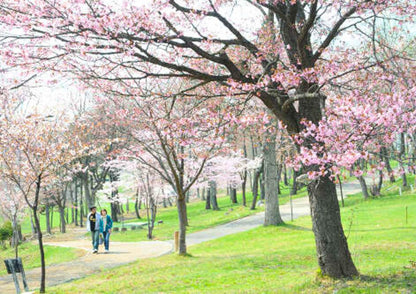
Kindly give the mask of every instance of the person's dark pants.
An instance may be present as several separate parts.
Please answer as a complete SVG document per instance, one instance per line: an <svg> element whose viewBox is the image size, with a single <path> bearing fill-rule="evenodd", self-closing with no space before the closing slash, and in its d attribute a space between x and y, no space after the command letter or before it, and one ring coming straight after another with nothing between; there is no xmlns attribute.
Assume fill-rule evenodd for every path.
<svg viewBox="0 0 416 294"><path fill-rule="evenodd" d="M98 252L99 240L99 231L97 230L91 232L92 240L93 249L97 250Z"/></svg>
<svg viewBox="0 0 416 294"><path fill-rule="evenodd" d="M103 232L104 244L105 250L109 250L109 244L110 234L112 233L107 232Z"/></svg>

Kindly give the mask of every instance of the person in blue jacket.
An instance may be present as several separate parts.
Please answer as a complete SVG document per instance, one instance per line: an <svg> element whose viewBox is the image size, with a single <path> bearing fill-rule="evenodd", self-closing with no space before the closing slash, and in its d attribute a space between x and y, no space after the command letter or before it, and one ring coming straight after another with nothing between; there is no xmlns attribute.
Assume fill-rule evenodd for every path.
<svg viewBox="0 0 416 294"><path fill-rule="evenodd" d="M105 251L105 253L108 253L109 251L109 240L111 232L113 226L113 222L111 216L107 214L107 213L106 209L102 209L101 211L100 226L99 224L100 233L104 234L103 235Z"/></svg>

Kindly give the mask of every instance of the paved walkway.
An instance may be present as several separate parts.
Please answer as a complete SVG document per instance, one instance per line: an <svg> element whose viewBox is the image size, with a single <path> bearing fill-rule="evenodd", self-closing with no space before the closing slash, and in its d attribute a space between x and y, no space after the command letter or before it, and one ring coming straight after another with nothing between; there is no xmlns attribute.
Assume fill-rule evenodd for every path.
<svg viewBox="0 0 416 294"><path fill-rule="evenodd" d="M111 242L110 247L111 251L105 255L102 251L97 254L91 254L91 243L89 239L81 239L75 241L53 242L45 242L45 245L69 247L77 248L85 250L85 255L73 261L47 266L46 271L46 283L47 287L68 282L99 272L103 270L130 263L140 259L156 257L172 252L172 246L169 242L155 241L133 242ZM40 268L37 268L26 271L26 275L30 289L39 288L40 278ZM0 294L15 293L13 281L11 276L0 276ZM20 285L22 285L20 275L19 276ZM82 233L85 234L85 228Z"/></svg>
<svg viewBox="0 0 416 294"><path fill-rule="evenodd" d="M212 228L193 233L187 235L187 246L192 245L219 238L228 235L249 230L263 225L264 219L264 212L263 212L240 219ZM307 197L295 199L292 201L293 207L293 218L295 219L303 216L310 215L309 201ZM342 184L344 198L349 195L361 192L361 188L358 182L354 182ZM280 206L280 212L284 221L291 221L291 213L290 204L289 203ZM339 196L340 194L338 190L339 186L337 184L337 192Z"/></svg>
<svg viewBox="0 0 416 294"><path fill-rule="evenodd" d="M111 252L107 254L101 253L97 255L90 253L91 244L89 239L84 238L75 241L53 242L45 242L45 245L69 247L77 248L85 250L86 254L78 259L72 261L49 266L46 268L47 280L47 287L72 281L100 271L106 269L130 263L139 259L157 257L172 252L172 241L163 242L159 241L131 242L111 242ZM219 238L228 235L249 230L263 225L264 215L264 211L226 224L187 235L187 244L188 246ZM293 200L293 219L310 214L308 199L305 197ZM15 293L14 285L11 276L0 276L0 294ZM39 286L40 268L26 271L29 286L31 289ZM344 183L343 188L344 195L353 194L361 191L360 186L358 182ZM290 203L280 206L280 210L284 221L290 221ZM86 230L79 230L79 235L84 235Z"/></svg>

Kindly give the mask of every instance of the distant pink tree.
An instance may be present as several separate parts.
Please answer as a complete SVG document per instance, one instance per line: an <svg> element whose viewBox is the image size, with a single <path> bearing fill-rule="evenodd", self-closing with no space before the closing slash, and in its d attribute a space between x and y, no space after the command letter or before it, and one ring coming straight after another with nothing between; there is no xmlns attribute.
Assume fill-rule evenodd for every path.
<svg viewBox="0 0 416 294"><path fill-rule="evenodd" d="M21 230L19 230L19 225L20 223L26 215L26 211L28 207L23 195L19 189L12 183L7 180L8 179L4 179L0 182L0 186L2 189L0 192L0 211L1 215L9 220L12 224L13 231L12 242L12 246L15 247L15 251L16 259L18 256L18 246L21 239Z"/></svg>

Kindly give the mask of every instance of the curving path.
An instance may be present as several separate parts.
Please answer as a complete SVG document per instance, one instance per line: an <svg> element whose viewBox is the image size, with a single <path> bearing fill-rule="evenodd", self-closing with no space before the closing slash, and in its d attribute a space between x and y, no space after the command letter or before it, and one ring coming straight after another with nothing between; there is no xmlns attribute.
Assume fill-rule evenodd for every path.
<svg viewBox="0 0 416 294"><path fill-rule="evenodd" d="M79 248L85 250L85 255L73 261L51 265L46 267L46 286L48 287L72 281L101 271L107 269L133 262L139 259L157 257L172 252L172 246L169 242L155 241L131 242L111 242L110 247L111 251L105 255L102 251L97 254L91 254L91 242L87 239L79 239L81 240L58 242L45 242L45 245L69 247ZM30 289L38 288L40 280L40 267L25 271L28 284ZM0 277L0 293L16 293L11 275ZM18 275L19 280L22 288L20 275ZM85 228L81 233L85 235Z"/></svg>
<svg viewBox="0 0 416 294"><path fill-rule="evenodd" d="M77 248L85 250L85 255L73 261L48 266L46 270L47 287L72 281L103 270L133 262L139 259L156 257L167 254L172 252L172 241L116 242L111 242L110 246L111 252L107 254L101 252L98 255L90 253L91 247L90 239L83 239L59 242L45 242L45 245L69 247ZM263 225L264 215L264 211L232 222L198 232L187 235L187 245L193 245L232 234L249 230L257 227ZM310 214L308 199L305 197L293 200L293 219ZM0 293L15 293L14 285L11 276L0 276ZM32 289L39 286L40 268L30 270L26 271L29 287ZM343 189L344 197L361 191L359 183L355 181L343 184ZM280 205L280 209L283 220L290 221L290 204ZM78 229L79 236L85 235L85 229Z"/></svg>

